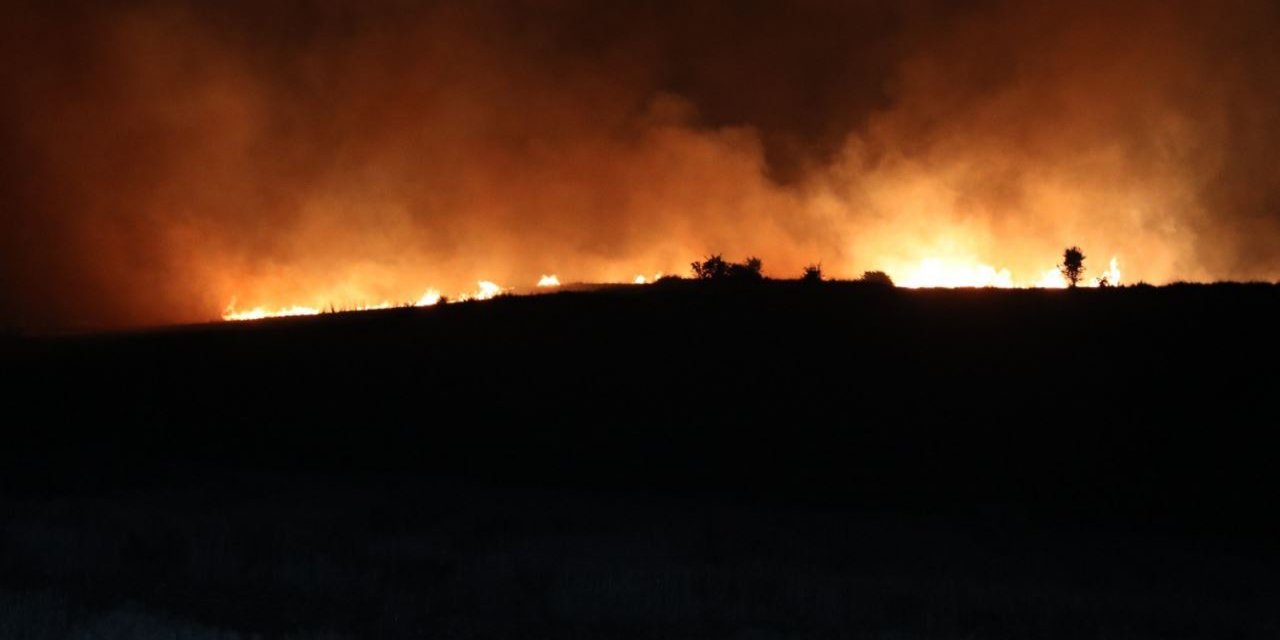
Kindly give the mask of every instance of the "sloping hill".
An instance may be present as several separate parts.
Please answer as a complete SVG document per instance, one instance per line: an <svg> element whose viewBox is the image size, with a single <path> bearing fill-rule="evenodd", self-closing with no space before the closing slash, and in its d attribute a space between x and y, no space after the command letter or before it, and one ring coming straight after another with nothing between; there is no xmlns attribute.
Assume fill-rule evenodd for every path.
<svg viewBox="0 0 1280 640"><path fill-rule="evenodd" d="M1186 286L1077 291L897 290L843 283L719 287L688 281L656 286L503 298L488 302L25 342L14 356L7 415L28 416L7 426L15 467L132 469L243 466L274 469L411 470L523 482L588 486L728 487L895 503L951 504L957 501L1011 501L1053 509L1252 517L1277 478L1268 462L1274 449L1280 288L1263 285Z"/></svg>

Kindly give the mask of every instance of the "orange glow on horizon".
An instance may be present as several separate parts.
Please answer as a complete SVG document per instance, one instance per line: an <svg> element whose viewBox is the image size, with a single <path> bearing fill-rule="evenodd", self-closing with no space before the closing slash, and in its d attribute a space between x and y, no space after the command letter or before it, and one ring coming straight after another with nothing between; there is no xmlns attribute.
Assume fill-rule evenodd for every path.
<svg viewBox="0 0 1280 640"><path fill-rule="evenodd" d="M1014 286L1012 276L1008 269L997 269L988 265L975 262L970 263L951 261L935 258L927 258L901 275L893 275L896 285L908 288L921 288L938 287L945 288L968 287L987 287L1010 288Z"/></svg>
<svg viewBox="0 0 1280 640"><path fill-rule="evenodd" d="M1067 282L1057 267L1043 269L1037 277L1029 280L1020 280L1007 268L997 268L972 259L925 258L917 263L886 270L898 286L906 288L1066 288ZM438 289L429 288L416 300L397 305L385 300L379 303L337 307L331 305L323 306L293 305L277 307L258 306L248 309L237 309L235 298L225 307L221 316L226 321L254 320L268 318L316 315L329 311L343 312L388 309L396 306L407 307L426 307L449 302L480 301L489 300L512 290L487 280L480 280L473 291L462 293L450 299L443 296ZM1122 283L1118 257L1111 257L1107 268L1099 276L1085 280L1080 287L1116 286ZM558 276L543 274L536 285L540 288L560 287ZM630 283L640 285L652 283L663 277L663 272L657 272L651 278L642 274L637 274Z"/></svg>
<svg viewBox="0 0 1280 640"><path fill-rule="evenodd" d="M6 180L6 213L0 217L0 325L34 332L135 327L481 300L504 293L650 284L656 271L686 277L693 260L761 258L766 278L797 279L812 264L830 281L881 270L902 287L1065 287L1055 268L1064 247L1078 245L1091 256L1081 286L1117 282L1110 256L1121 256L1126 282L1280 281L1280 192L1271 151L1279 142L1280 90L1273 67L1280 28L1272 2L1244 0L1225 9L1164 3L971 3L954 12L908 3L802 3L743 16L729 3L715 3L676 26L643 5L605 15L591 3L559 3L529 26L526 8L499 3L361 3L358 12L316 11L296 2L266 20L248 3L37 3L6 14L10 65L22 82L8 82L6 140L23 169ZM683 60L697 68L670 82ZM728 19L735 37L713 32Z"/></svg>
<svg viewBox="0 0 1280 640"><path fill-rule="evenodd" d="M973 260L948 260L937 258L927 258L916 264L890 274L898 286L909 288L964 288L969 287L986 288L1067 288L1067 282L1058 267L1051 267L1042 271L1036 279L1028 281L1016 280L1009 268L998 268ZM1118 258L1112 256L1108 268L1100 276L1087 280L1079 285L1087 287L1114 286L1121 284L1121 273L1118 266Z"/></svg>
<svg viewBox="0 0 1280 640"><path fill-rule="evenodd" d="M228 321L236 321L253 320L276 317L290 317L297 316L318 315L321 310L310 307L296 306L277 309L268 309L261 307L257 307L247 310L236 310L233 300L223 311L222 319Z"/></svg>
<svg viewBox="0 0 1280 640"><path fill-rule="evenodd" d="M242 321L286 317L318 315L327 311L334 312L345 312L389 309L397 306L404 307L427 307L436 305L442 302L457 302L489 300L510 290L493 282L484 280L477 282L476 290L458 295L455 300L447 300L437 289L431 288L415 301L396 305L384 300L380 303L338 307L331 305L325 308L297 305L276 308L260 306L245 310L237 309L234 299L226 306L221 316L224 321Z"/></svg>

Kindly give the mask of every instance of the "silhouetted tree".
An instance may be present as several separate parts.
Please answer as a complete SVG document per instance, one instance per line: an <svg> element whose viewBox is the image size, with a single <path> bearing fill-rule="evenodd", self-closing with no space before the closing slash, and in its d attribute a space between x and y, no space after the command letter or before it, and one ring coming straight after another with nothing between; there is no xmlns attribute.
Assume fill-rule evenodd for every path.
<svg viewBox="0 0 1280 640"><path fill-rule="evenodd" d="M762 260L757 257L752 256L747 258L745 262L741 263L731 263L729 266L729 275L735 279L742 280L758 281L763 279L762 272Z"/></svg>
<svg viewBox="0 0 1280 640"><path fill-rule="evenodd" d="M801 281L809 283L821 282L823 280L823 276L820 263L807 265L804 269L801 277Z"/></svg>
<svg viewBox="0 0 1280 640"><path fill-rule="evenodd" d="M1064 249L1063 259L1063 263L1058 267L1071 288L1075 288L1082 277L1085 270L1083 263L1085 257L1080 248L1076 246L1072 246Z"/></svg>
<svg viewBox="0 0 1280 640"><path fill-rule="evenodd" d="M730 279L748 281L757 281L762 279L762 260L756 257L748 257L745 262L739 263L725 262L719 254L713 254L703 261L690 263L696 278L703 280L721 280Z"/></svg>
<svg viewBox="0 0 1280 640"><path fill-rule="evenodd" d="M882 271L866 271L861 278L861 282L891 287L895 286L890 276L886 273Z"/></svg>
<svg viewBox="0 0 1280 640"><path fill-rule="evenodd" d="M722 279L729 274L729 264L725 262L719 254L713 254L701 262L697 261L690 263L696 278L706 280Z"/></svg>

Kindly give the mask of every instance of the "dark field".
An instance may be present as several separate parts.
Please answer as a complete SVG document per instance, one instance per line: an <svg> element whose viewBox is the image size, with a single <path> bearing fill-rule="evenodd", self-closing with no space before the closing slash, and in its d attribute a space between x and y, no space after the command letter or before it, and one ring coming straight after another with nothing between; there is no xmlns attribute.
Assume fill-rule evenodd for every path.
<svg viewBox="0 0 1280 640"><path fill-rule="evenodd" d="M0 638L450 637L1269 638L1280 636L1277 393L1280 383L1280 286L1226 285L1062 291L906 291L844 283L712 287L678 282L413 309L106 335L0 341L5 370L0 537Z"/></svg>

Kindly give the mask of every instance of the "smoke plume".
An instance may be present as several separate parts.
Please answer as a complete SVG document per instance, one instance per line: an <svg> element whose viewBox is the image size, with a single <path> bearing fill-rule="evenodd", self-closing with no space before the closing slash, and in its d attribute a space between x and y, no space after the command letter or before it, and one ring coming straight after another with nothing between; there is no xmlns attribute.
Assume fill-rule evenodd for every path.
<svg viewBox="0 0 1280 640"><path fill-rule="evenodd" d="M524 287L553 272L563 281L628 281L637 274L685 273L691 260L712 252L763 257L766 274L793 278L810 261L837 277L879 268L897 274L928 258L1006 268L1020 281L1034 281L1072 243L1084 248L1095 270L1117 255L1129 281L1280 278L1280 162L1280 9L1268 0L1229 2L744 2L740 1L611 3L562 0L451 2L20 2L0 9L0 149L0 322L48 330L209 320L227 305L342 305L417 299L427 288L466 292L480 279Z"/></svg>

